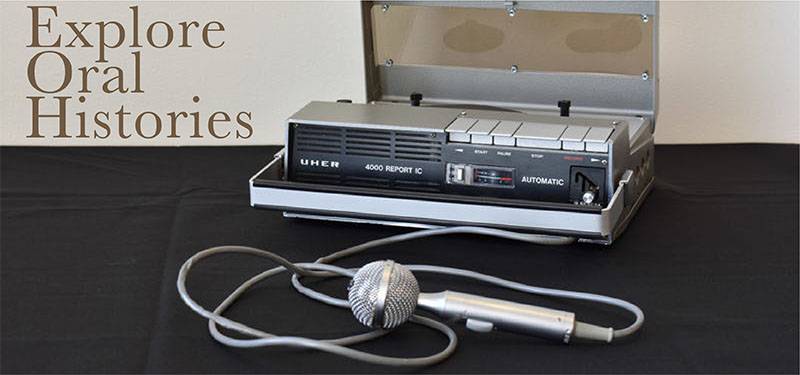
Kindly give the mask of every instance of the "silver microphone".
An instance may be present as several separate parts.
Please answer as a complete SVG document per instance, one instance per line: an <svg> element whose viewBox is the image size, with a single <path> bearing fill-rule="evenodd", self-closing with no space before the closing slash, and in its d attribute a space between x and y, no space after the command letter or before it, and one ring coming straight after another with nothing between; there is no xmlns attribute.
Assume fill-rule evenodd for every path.
<svg viewBox="0 0 800 375"><path fill-rule="evenodd" d="M592 340L610 342L613 337L613 329L575 321L575 313L451 291L445 291L437 293L421 293L416 278L409 269L392 261L374 261L359 269L351 281L348 294L351 310L358 321L369 327L389 329L394 328L405 322L418 307L436 314L446 319L465 320L467 328L479 332L488 332L495 329L553 339L567 343L574 337Z"/></svg>

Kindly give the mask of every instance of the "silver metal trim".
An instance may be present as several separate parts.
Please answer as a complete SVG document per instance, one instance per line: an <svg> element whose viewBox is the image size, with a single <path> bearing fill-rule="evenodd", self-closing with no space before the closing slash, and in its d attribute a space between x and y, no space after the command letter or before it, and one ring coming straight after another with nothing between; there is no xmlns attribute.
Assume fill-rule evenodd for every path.
<svg viewBox="0 0 800 375"><path fill-rule="evenodd" d="M361 217L366 216L394 221L415 222L426 221L460 223L465 225L494 226L532 230L540 230L568 232L578 232L602 236L608 235L612 229L609 219L603 214L520 208L430 201L410 199L379 197L259 187L251 187L251 193L254 204L288 211L294 210L330 213L334 216Z"/></svg>
<svg viewBox="0 0 800 375"><path fill-rule="evenodd" d="M635 116L653 116L655 78L645 81L638 75L630 75L595 73L521 72L509 75L506 70L396 64L390 68L383 66L377 67L381 91L375 100L408 102L408 93L416 91L425 93L425 103L444 103L479 104L507 108L518 108L532 110L548 110L552 113L558 113L557 102L568 97L576 104L571 107L571 113L600 113Z"/></svg>
<svg viewBox="0 0 800 375"><path fill-rule="evenodd" d="M384 323L384 312L386 300L388 292L389 283L394 267L394 261L388 260L384 262L382 274L377 293L375 309L373 311L373 327L378 327L382 328Z"/></svg>
<svg viewBox="0 0 800 375"><path fill-rule="evenodd" d="M349 223L362 224L379 225L420 229L425 229L442 228L447 226L411 222L384 220L379 220L351 217L318 215L288 212L283 212L283 216L287 218L293 218L328 221ZM613 242L625 229L651 190L655 179L651 178L647 184L631 206L625 210L625 217L617 222L613 233L604 239L599 240L595 239L579 238L579 242L586 243L593 243L607 245Z"/></svg>
<svg viewBox="0 0 800 375"><path fill-rule="evenodd" d="M420 223L370 219L353 217L308 214L285 211L283 213L283 217L288 218L329 221L356 224L361 224L380 225L397 227L410 228L425 229L442 228L445 226Z"/></svg>
<svg viewBox="0 0 800 375"><path fill-rule="evenodd" d="M599 239L595 238L579 237L580 242L609 245L623 231L650 191L654 183L653 177L647 184L630 207L624 207L625 198L623 193L633 175L632 171L627 170L623 177L607 208L603 209L600 214L581 214L585 215L592 215L605 226L609 227L611 232ZM358 217L358 213L346 212L340 212L336 215L309 214L289 211L283 211L283 217L340 222L363 224L372 224L423 229L446 227L448 225L435 225L394 218L384 220L371 218ZM274 161L250 178L251 205L255 206L256 195L264 194L268 196L272 193L266 188L253 186L253 180L276 161ZM503 226L512 230L540 231L549 229L532 225L520 226ZM570 226L562 230L566 232L581 232L583 228L576 226ZM561 218L566 212L556 212L555 219ZM491 223L473 223L477 225L491 225ZM598 235L599 233L585 232L590 235ZM262 206L270 204L261 202ZM625 217L619 219L624 212ZM476 210L482 206L475 206ZM569 224L569 220L564 220Z"/></svg>
<svg viewBox="0 0 800 375"><path fill-rule="evenodd" d="M330 216L360 217L367 216L399 222L415 222L424 221L447 222L495 226L532 230L564 232L576 232L605 237L612 233L624 207L624 187L630 180L630 174L626 174L627 178L623 178L608 205L601 213L569 212L561 211L432 201L409 199L295 190L254 186L251 180L251 205L279 208L287 212L291 209L336 213Z"/></svg>
<svg viewBox="0 0 800 375"><path fill-rule="evenodd" d="M355 103L349 104L330 102L312 101L295 113L287 120L287 124L302 123L350 128L364 128L388 130L393 130L400 127L410 130L443 133L448 124L452 123L459 115L462 110L454 108L441 108L426 106L417 107L382 104L363 104ZM414 121L408 121L410 112L414 112Z"/></svg>
<svg viewBox="0 0 800 375"><path fill-rule="evenodd" d="M656 14L656 1L554 1L517 1L513 2L513 7L515 11L524 10L570 12L608 13L627 14L646 14L651 15ZM391 4L408 5L473 7L505 9L508 11L508 2L498 1L460 1L456 2L452 1L377 1L376 4L385 5Z"/></svg>
<svg viewBox="0 0 800 375"><path fill-rule="evenodd" d="M255 178L271 167L277 163L282 163L282 160L285 153L286 148L284 147L279 150L275 155L274 153L273 159L248 180L249 185L251 190L250 199L250 203L251 207L255 207L255 204L253 200L254 197L252 193L252 190L254 186L254 182Z"/></svg>

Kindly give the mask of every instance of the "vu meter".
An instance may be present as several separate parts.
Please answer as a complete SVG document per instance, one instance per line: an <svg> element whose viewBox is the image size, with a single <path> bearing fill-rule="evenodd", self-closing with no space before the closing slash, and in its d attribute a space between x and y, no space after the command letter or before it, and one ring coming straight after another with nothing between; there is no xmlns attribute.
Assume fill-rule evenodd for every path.
<svg viewBox="0 0 800 375"><path fill-rule="evenodd" d="M449 163L447 166L447 183L452 184L489 187L514 188L514 168L509 168L460 164L455 164Z"/></svg>

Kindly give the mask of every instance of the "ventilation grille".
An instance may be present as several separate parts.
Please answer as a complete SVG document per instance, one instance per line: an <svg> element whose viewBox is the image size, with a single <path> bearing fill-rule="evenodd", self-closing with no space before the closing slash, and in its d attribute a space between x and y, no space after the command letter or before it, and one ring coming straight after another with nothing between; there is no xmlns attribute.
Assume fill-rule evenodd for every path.
<svg viewBox="0 0 800 375"><path fill-rule="evenodd" d="M442 157L442 142L426 133L394 132L394 159L433 161L440 162Z"/></svg>
<svg viewBox="0 0 800 375"><path fill-rule="evenodd" d="M345 176L343 180L343 185L358 186L367 187L390 188L391 184L390 180L386 178L359 177L354 176Z"/></svg>
<svg viewBox="0 0 800 375"><path fill-rule="evenodd" d="M389 160L403 160L419 162L442 162L443 136L425 132L406 132L338 127L301 124L293 124L292 142L294 155L305 153L312 153L336 155L338 160L345 156L379 158ZM304 182L334 185L338 185L432 192L440 192L441 184L436 182L405 180L401 178L346 175L335 169L323 171L292 171L293 179Z"/></svg>
<svg viewBox="0 0 800 375"><path fill-rule="evenodd" d="M394 188L398 189L418 191L439 192L441 187L440 183L424 181L400 180L394 180Z"/></svg>
<svg viewBox="0 0 800 375"><path fill-rule="evenodd" d="M342 128L328 127L320 127L296 126L294 130L294 140L295 150L301 152L311 152L337 154L341 154L343 130Z"/></svg>
<svg viewBox="0 0 800 375"><path fill-rule="evenodd" d="M340 181L340 175L337 173L323 173L301 172L295 172L293 177L299 181L314 183L327 184L338 184Z"/></svg>
<svg viewBox="0 0 800 375"><path fill-rule="evenodd" d="M295 151L333 154L349 156L377 157L399 160L407 160L441 162L442 152L442 143L441 138L437 138L430 133L422 132L403 132L379 130L372 130L321 126L299 125L294 128L294 139Z"/></svg>

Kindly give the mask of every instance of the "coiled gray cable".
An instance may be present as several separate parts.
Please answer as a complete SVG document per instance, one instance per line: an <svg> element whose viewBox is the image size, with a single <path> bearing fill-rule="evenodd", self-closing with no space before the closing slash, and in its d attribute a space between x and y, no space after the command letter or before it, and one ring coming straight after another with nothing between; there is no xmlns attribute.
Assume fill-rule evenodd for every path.
<svg viewBox="0 0 800 375"><path fill-rule="evenodd" d="M449 326L435 320L417 315L412 315L409 321L441 332L448 337L449 343L443 350L430 356L410 358L384 356L353 349L346 346L381 337L391 331L380 329L335 339L315 339L291 336L277 336L248 326L222 316L225 310L253 285L267 278L288 270L293 273L291 282L297 291L310 298L336 307L349 308L349 301L326 295L304 286L300 281L300 277L352 277L357 269L348 269L326 264L374 247L430 236L460 233L479 234L545 245L560 245L575 242L574 238L532 234L525 234L496 229L476 227L453 227L421 230L371 241L344 249L320 258L313 263L293 263L271 252L250 247L238 246L218 246L201 251L186 260L178 274L177 287L180 297L192 310L209 320L208 329L213 338L224 345L236 347L289 346L315 349L374 364L398 366L426 366L442 361L453 353L457 344L457 336ZM212 311L205 309L190 297L186 288L186 279L192 266L202 259L219 253L240 253L268 258L280 265L252 277L240 285ZM410 265L406 267L412 271L438 273L471 278L502 287L533 294L597 302L616 306L634 313L635 322L623 329L614 330L614 338L626 337L638 330L644 322L644 315L641 309L627 301L595 294L537 287L457 268L426 265ZM218 325L255 338L251 339L236 339L219 332Z"/></svg>

